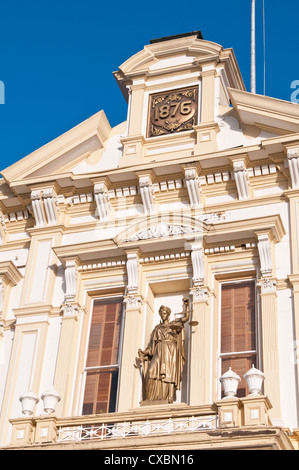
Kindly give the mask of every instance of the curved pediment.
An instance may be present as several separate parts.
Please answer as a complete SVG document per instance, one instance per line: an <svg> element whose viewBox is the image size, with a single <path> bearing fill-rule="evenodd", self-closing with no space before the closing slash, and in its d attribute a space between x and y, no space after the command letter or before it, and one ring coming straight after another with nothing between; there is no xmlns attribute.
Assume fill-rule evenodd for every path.
<svg viewBox="0 0 299 470"><path fill-rule="evenodd" d="M186 63L190 63L196 59L207 58L208 56L215 57L219 55L223 49L222 46L212 42L202 40L197 38L197 35L175 39L171 39L166 41L156 42L145 46L144 49L135 54L124 62L119 68L124 75L136 74L138 72L143 72L147 71L153 73L156 69L175 67L177 66L176 60L180 57L186 57ZM160 66L156 65L160 61Z"/></svg>

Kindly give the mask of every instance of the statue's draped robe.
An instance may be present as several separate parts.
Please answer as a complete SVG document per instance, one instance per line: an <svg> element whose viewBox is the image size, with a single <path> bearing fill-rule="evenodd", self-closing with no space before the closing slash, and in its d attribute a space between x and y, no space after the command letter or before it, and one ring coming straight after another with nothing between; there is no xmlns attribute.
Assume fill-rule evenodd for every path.
<svg viewBox="0 0 299 470"><path fill-rule="evenodd" d="M146 349L148 353L150 361L147 370L145 378L145 399L153 401L160 400L164 400L173 401L175 391L180 389L181 376L185 360L184 349L184 324L180 321L173 321L167 324L161 323L154 328L148 345Z"/></svg>

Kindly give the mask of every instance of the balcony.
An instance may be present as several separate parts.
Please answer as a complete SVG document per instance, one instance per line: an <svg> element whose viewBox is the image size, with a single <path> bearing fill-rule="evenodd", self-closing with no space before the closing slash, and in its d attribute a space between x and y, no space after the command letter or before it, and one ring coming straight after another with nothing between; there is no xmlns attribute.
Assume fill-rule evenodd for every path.
<svg viewBox="0 0 299 470"><path fill-rule="evenodd" d="M268 398L264 396L224 399L210 405L200 406L190 406L183 404L156 405L149 407L139 407L127 412L110 413L62 418L49 413L37 417L29 416L11 419L12 429L12 442L1 450L7 449L82 450L96 449L107 450L115 449L120 450L142 450L153 449L178 451L189 449L243 449L247 448L295 450L285 430L279 427L272 426L268 414L271 405Z"/></svg>

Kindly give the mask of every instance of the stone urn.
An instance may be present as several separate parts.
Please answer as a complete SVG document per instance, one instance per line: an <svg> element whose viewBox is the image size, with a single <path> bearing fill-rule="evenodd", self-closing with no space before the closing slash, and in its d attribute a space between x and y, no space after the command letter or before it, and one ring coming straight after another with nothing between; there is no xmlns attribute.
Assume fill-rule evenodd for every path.
<svg viewBox="0 0 299 470"><path fill-rule="evenodd" d="M39 402L39 399L37 395L30 391L28 391L21 395L19 399L22 405L22 413L26 416L32 416L35 405Z"/></svg>
<svg viewBox="0 0 299 470"><path fill-rule="evenodd" d="M238 385L241 380L241 379L235 372L231 370L231 367L229 367L229 370L222 375L219 379L223 387L224 393L225 398L232 398L236 396L237 392Z"/></svg>
<svg viewBox="0 0 299 470"><path fill-rule="evenodd" d="M261 371L257 369L256 369L253 364L252 367L248 372L244 374L244 379L246 380L248 387L249 391L249 395L261 395L262 393L262 387L265 376Z"/></svg>

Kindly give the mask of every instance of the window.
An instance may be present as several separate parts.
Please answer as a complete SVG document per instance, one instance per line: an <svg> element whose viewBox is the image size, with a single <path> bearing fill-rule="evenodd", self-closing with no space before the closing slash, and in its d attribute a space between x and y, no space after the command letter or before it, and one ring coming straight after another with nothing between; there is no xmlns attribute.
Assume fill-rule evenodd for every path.
<svg viewBox="0 0 299 470"><path fill-rule="evenodd" d="M255 284L253 280L236 284L223 284L221 294L221 374L225 373L230 368L240 376L241 380L238 389L238 396L242 397L247 395L246 382L242 376L251 368L252 364L256 365L257 358L256 339L255 291Z"/></svg>
<svg viewBox="0 0 299 470"><path fill-rule="evenodd" d="M86 365L86 382L82 414L95 414L115 411L116 407L119 367L119 353L122 317L122 300L118 299L112 299L108 301L95 301L93 310Z"/></svg>

